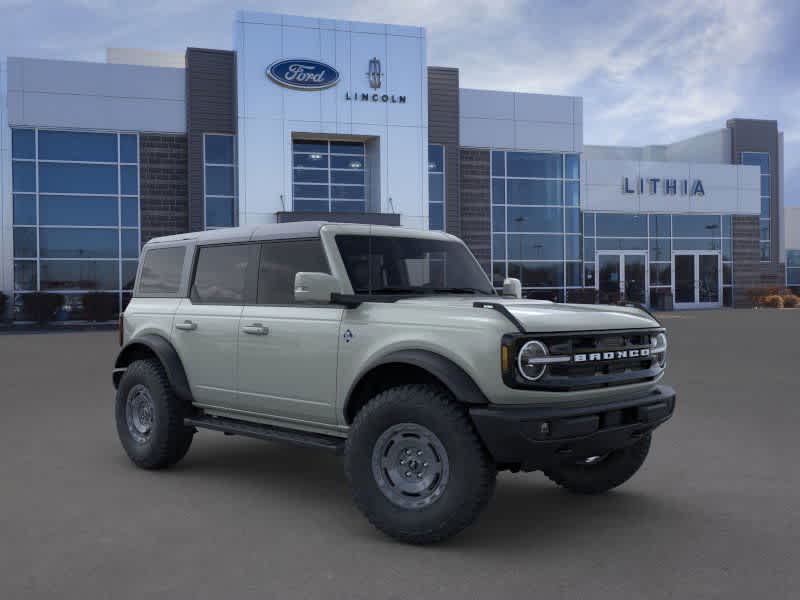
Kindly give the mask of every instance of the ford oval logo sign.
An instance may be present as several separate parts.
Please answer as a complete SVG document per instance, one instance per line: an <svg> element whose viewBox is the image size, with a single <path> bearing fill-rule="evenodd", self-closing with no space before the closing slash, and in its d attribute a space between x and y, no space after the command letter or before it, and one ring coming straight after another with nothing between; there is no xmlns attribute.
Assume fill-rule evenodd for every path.
<svg viewBox="0 0 800 600"><path fill-rule="evenodd" d="M327 64L318 61L305 59L288 59L276 61L267 68L267 76L277 83L286 87L305 90L317 90L332 87L340 80L340 74L336 69Z"/></svg>

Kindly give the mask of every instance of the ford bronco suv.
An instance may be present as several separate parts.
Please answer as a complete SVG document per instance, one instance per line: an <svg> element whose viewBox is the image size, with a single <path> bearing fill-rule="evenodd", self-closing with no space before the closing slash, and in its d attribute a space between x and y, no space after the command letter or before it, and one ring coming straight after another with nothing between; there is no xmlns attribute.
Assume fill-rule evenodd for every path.
<svg viewBox="0 0 800 600"><path fill-rule="evenodd" d="M244 227L157 238L145 244L131 300L119 323L121 348L113 372L117 432L128 457L141 468L160 469L177 463L187 452L198 428L305 445L342 454L356 505L378 529L404 542L429 543L449 537L473 522L492 496L497 470L541 471L555 483L578 493L600 493L624 483L642 466L651 445L651 432L674 413L675 391L659 384L666 366L667 336L658 321L644 309L628 306L573 305L521 299L519 279L507 279L500 295L464 243L450 234L383 226L308 222Z"/></svg>

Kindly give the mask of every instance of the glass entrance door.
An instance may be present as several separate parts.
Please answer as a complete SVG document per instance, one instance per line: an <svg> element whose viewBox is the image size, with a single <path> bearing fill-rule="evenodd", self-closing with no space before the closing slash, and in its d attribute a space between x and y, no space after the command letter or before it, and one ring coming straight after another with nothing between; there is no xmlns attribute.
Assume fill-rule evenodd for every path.
<svg viewBox="0 0 800 600"><path fill-rule="evenodd" d="M614 303L624 300L643 304L647 304L647 257L645 253L639 252L608 253L598 252L596 269L597 275L596 283L601 303Z"/></svg>
<svg viewBox="0 0 800 600"><path fill-rule="evenodd" d="M719 252L687 252L673 254L673 288L676 308L712 308L721 306L721 279L720 256Z"/></svg>

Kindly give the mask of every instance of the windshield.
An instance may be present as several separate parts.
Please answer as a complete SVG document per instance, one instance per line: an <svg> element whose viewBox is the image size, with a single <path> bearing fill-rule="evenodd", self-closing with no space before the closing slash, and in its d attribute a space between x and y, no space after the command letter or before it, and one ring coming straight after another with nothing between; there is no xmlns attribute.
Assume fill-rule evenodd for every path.
<svg viewBox="0 0 800 600"><path fill-rule="evenodd" d="M429 294L442 293L495 295L494 291L488 278L467 249L461 243L437 239L427 239L384 236L338 235L336 241L355 294Z"/></svg>

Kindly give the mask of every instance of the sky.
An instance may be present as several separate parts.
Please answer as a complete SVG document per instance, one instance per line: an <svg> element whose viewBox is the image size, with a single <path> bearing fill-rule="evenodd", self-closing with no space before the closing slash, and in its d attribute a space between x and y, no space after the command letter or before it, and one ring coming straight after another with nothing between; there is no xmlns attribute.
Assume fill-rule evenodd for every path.
<svg viewBox="0 0 800 600"><path fill-rule="evenodd" d="M234 12L240 9L423 26L428 30L428 65L459 67L461 87L583 96L584 102L584 140L585 144L622 145L663 144L722 127L730 117L776 119L785 136L785 203L800 205L800 38L796 26L800 19L800 2L789 0L664 0L626 1L418 0L380 1L298 0L226 1L214 0L77 0L58 2L43 0L0 0L0 55L103 61L106 47L131 47L182 52L187 46L231 49Z"/></svg>

